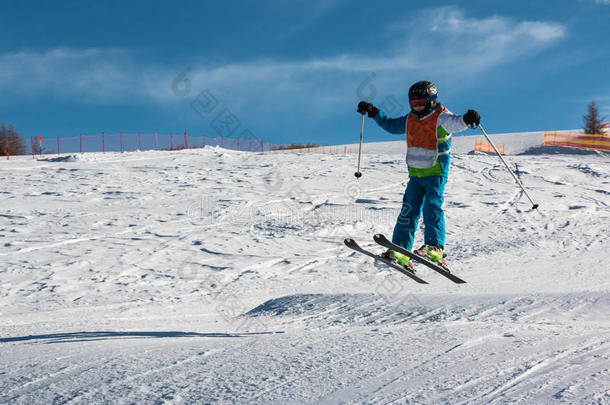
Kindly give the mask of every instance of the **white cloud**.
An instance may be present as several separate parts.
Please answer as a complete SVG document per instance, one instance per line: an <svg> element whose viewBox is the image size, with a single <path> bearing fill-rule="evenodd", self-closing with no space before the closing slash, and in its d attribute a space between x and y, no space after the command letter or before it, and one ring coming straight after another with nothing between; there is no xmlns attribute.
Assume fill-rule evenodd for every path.
<svg viewBox="0 0 610 405"><path fill-rule="evenodd" d="M598 4L605 5L610 5L610 0L577 0L580 2L586 2Z"/></svg>
<svg viewBox="0 0 610 405"><path fill-rule="evenodd" d="M36 97L48 95L71 98L78 97L98 101L123 99L144 94L143 88L147 88L155 71L150 69L138 69L130 60L129 53L119 49L101 49L95 48L80 50L61 47L44 52L22 51L0 55L0 88L4 93L8 92L27 97Z"/></svg>
<svg viewBox="0 0 610 405"><path fill-rule="evenodd" d="M398 32L404 34L407 39L402 49L402 53L416 60L431 74L456 77L485 71L522 57L538 53L553 45L566 36L566 29L562 24L536 21L517 21L505 17L497 16L481 19L466 18L462 11L453 7L443 7L425 11L403 24Z"/></svg>
<svg viewBox="0 0 610 405"><path fill-rule="evenodd" d="M309 103L315 98L318 108L323 109L353 100L356 96L356 87L373 71L377 73L376 84L391 90L401 86L406 90L412 77L443 77L445 82L458 82L474 73L484 72L517 59L538 53L554 44L566 35L565 27L559 24L539 21L516 21L505 17L495 16L481 19L467 18L458 8L443 7L424 11L399 25L393 25L389 32L392 36L381 56L346 54L316 59L284 61L270 59L193 68L187 75L192 87L192 96L207 88L219 93L237 109L241 105L254 105L258 108L272 104L274 109ZM128 51L116 49L83 49L58 48L45 52L24 51L0 55L0 92L33 97L48 95L70 98L79 98L89 102L165 103L183 100L172 89L172 83L183 67L139 65L130 56Z"/></svg>

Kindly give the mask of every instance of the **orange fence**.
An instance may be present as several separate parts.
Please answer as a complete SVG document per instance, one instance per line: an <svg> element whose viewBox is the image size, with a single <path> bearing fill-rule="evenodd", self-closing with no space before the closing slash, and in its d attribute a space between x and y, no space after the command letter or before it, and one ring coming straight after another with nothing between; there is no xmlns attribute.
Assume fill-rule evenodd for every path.
<svg viewBox="0 0 610 405"><path fill-rule="evenodd" d="M475 146L474 150L477 151L489 153L495 153L495 152L491 144L487 142L483 141L475 141ZM500 154L506 154L504 150L504 144L500 144L495 146Z"/></svg>
<svg viewBox="0 0 610 405"><path fill-rule="evenodd" d="M259 138L247 137L249 138L191 136L186 133L174 134L131 134L125 133L111 134L103 133L93 135L81 135L73 137L55 137L51 138L33 137L27 142L22 140L21 153L31 153L34 158L36 155L49 154L96 152L116 152L158 150L176 150L198 148L209 146L218 146L227 149L256 152L264 152L266 147L271 147ZM9 159L11 150L15 150L9 138L0 139L0 152Z"/></svg>
<svg viewBox="0 0 610 405"><path fill-rule="evenodd" d="M543 142L542 146L557 146L574 148L595 150L606 151L610 151L610 136L606 135L558 132L545 132L543 135Z"/></svg>

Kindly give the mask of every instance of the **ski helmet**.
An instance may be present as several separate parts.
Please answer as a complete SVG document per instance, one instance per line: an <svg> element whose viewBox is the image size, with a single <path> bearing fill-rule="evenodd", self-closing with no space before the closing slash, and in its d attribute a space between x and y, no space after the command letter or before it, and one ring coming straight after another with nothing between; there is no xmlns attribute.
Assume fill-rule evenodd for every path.
<svg viewBox="0 0 610 405"><path fill-rule="evenodd" d="M437 107L437 89L434 83L429 81L419 81L410 87L408 95L412 113L417 116L420 117L427 115ZM416 111L412 108L418 105L425 105L425 108L421 111Z"/></svg>

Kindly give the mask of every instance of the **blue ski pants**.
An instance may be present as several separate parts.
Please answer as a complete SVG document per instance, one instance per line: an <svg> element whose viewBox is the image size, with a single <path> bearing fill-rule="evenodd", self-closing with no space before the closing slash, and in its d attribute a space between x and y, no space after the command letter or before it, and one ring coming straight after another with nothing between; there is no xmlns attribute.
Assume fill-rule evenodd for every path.
<svg viewBox="0 0 610 405"><path fill-rule="evenodd" d="M444 246L445 240L445 224L442 206L444 199L444 189L447 179L445 176L432 176L420 178L416 177L411 177L408 183L403 199L402 208L397 220L393 234L392 242L401 246L410 251L412 250L414 241L414 235L417 229L419 219L423 210L424 230L424 243L427 244Z"/></svg>

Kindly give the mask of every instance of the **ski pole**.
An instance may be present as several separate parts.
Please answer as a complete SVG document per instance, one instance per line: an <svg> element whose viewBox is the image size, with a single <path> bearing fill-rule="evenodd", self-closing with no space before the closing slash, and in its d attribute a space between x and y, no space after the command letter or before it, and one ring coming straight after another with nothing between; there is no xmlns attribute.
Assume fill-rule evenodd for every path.
<svg viewBox="0 0 610 405"><path fill-rule="evenodd" d="M532 209L538 210L539 204L534 202L533 200L527 192L521 182L518 178L505 160L500 153L486 132L479 123L477 126L481 131L487 140L493 148L499 157L513 177L531 203L532 203Z"/></svg>
<svg viewBox="0 0 610 405"><path fill-rule="evenodd" d="M360 178L362 175L360 171L361 151L362 149L363 131L364 122L365 114L362 114L361 122L360 139L358 157L358 165L357 172L354 174L356 178Z"/></svg>

